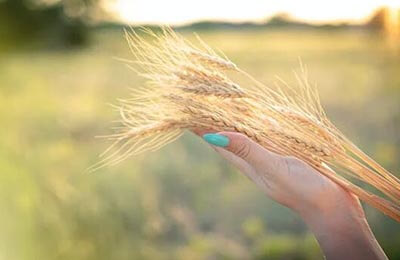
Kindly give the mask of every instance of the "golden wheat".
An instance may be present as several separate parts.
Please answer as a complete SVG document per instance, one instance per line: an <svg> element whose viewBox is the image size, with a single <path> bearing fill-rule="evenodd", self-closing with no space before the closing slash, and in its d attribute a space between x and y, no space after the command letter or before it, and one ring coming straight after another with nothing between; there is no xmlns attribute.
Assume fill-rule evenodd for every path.
<svg viewBox="0 0 400 260"><path fill-rule="evenodd" d="M318 93L308 83L306 71L302 65L300 74L296 74L298 86L292 87L283 82L275 90L265 86L240 69L231 61L216 54L213 50L200 40L202 47L198 48L178 35L171 29L165 27L159 35L147 29L142 29L147 36L153 38L152 44L134 31L126 32L126 38L139 66L143 70L137 73L148 79L148 87L133 90L133 98L121 101L117 108L121 115L121 126L115 134L106 137L114 142L102 155L103 159L90 169L94 170L102 166L115 164L135 154L155 150L178 138L185 129L203 129L215 131L236 131L246 135L266 148L281 155L294 156L304 161L329 178L350 191L360 198L400 222L400 181L381 166L366 155L342 134L327 118L320 104ZM374 195L354 184L346 177L355 178L378 189L383 195ZM236 73L251 81L250 87L243 88L229 78L228 73ZM337 170L343 174L338 174L333 169Z"/></svg>

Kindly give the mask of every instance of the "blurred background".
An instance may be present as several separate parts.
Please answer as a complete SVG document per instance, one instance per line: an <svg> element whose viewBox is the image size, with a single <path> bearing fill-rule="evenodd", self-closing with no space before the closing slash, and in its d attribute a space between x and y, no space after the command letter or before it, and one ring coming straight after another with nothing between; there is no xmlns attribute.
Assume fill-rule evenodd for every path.
<svg viewBox="0 0 400 260"><path fill-rule="evenodd" d="M211 46L221 50L242 68L267 84L273 84L276 74L290 83L296 82L291 71L299 67L298 57L307 65L312 83L317 81L322 101L331 120L362 149L395 174L400 174L400 4L397 0L389 1L368 0L360 1L273 1L249 0L245 1L113 0L0 0L0 259L271 259L321 259L321 252L315 239L298 216L264 196L252 183L221 159L202 141L188 133L181 139L157 152L131 158L115 167L104 168L92 174L83 174L84 170L98 160L98 155L108 144L93 136L110 133L111 121L118 117L107 104L129 94L129 87L140 87L144 82L113 57L130 59L132 56L123 37L123 28L127 26L170 24L191 40L195 31ZM365 204L368 219L378 240L391 259L400 259L400 225Z"/></svg>

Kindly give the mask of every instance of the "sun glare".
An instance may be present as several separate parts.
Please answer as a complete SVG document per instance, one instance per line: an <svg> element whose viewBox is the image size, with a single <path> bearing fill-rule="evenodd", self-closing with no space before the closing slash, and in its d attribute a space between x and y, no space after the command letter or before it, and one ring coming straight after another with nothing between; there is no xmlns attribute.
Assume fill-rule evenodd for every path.
<svg viewBox="0 0 400 260"><path fill-rule="evenodd" d="M355 23L362 22L376 9L382 6L394 8L400 8L400 0L365 0L351 1L345 0L327 1L305 0L301 1L283 0L278 1L274 0L250 0L242 1L220 0L185 1L177 0L117 0L113 8L115 12L123 22L139 24L143 23L150 24L164 23L171 24L183 24L201 20L216 20L237 22L244 21L261 21L277 13L287 13L297 19L315 23L334 22L350 21Z"/></svg>

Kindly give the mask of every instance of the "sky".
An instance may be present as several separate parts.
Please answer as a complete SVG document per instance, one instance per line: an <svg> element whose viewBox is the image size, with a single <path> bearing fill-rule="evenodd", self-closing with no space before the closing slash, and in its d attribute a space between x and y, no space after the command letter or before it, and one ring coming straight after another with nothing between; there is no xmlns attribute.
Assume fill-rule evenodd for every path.
<svg viewBox="0 0 400 260"><path fill-rule="evenodd" d="M116 1L112 8L122 21L134 24L156 24L160 23L178 25L203 20L210 20L240 22L245 21L262 21L275 14L284 12L289 14L294 18L313 23L338 22L348 21L357 23L365 21L378 7L385 6L400 8L400 0L301 0L303 1L295 0L114 0Z"/></svg>

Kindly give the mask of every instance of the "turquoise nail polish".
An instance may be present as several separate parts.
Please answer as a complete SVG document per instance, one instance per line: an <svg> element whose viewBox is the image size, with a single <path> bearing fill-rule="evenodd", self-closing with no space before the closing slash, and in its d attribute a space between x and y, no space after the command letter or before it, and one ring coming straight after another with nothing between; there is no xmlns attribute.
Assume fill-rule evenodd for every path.
<svg viewBox="0 0 400 260"><path fill-rule="evenodd" d="M216 146L221 147L225 147L229 145L229 139L225 136L218 134L204 134L203 137L204 140L209 143Z"/></svg>

